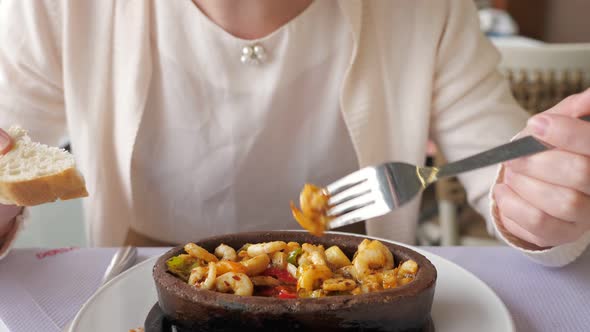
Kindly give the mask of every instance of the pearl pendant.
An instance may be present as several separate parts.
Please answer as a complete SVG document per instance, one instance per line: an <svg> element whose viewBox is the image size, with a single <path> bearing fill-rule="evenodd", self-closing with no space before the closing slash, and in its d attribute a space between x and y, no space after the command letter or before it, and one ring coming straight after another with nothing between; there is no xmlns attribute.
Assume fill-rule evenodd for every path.
<svg viewBox="0 0 590 332"><path fill-rule="evenodd" d="M259 44L253 44L255 45L244 46L242 49L242 54L240 58L240 61L245 64L259 64L263 62L266 58L266 52L264 48Z"/></svg>

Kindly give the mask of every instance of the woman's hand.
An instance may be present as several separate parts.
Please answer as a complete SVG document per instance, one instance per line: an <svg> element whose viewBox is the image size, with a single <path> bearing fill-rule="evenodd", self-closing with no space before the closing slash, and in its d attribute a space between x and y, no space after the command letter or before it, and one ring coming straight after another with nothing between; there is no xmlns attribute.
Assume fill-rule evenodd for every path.
<svg viewBox="0 0 590 332"><path fill-rule="evenodd" d="M0 129L0 155L2 155L10 151L13 145L13 141L9 134L4 131L5 130Z"/></svg>
<svg viewBox="0 0 590 332"><path fill-rule="evenodd" d="M500 221L508 232L527 243L524 244L534 249L551 247L575 241L590 228L590 123L576 118L590 114L590 89L582 93L568 97L551 109L529 119L527 126L520 136L531 135L556 148L525 158L517 159L506 163L501 181L495 186L493 193L497 204Z"/></svg>
<svg viewBox="0 0 590 332"><path fill-rule="evenodd" d="M20 213L21 209L20 207L9 205L4 205L0 204L0 244L5 237L7 233L11 230L11 221ZM13 143L11 138L4 130L0 129L0 155L4 154L11 150Z"/></svg>

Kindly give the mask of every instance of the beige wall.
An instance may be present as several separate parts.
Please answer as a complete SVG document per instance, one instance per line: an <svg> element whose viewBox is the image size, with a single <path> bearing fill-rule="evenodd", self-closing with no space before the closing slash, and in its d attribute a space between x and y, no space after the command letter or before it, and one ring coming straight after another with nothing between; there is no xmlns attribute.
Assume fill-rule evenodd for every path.
<svg viewBox="0 0 590 332"><path fill-rule="evenodd" d="M590 0L551 0L547 2L545 30L545 40L549 42L590 42Z"/></svg>
<svg viewBox="0 0 590 332"><path fill-rule="evenodd" d="M493 7L505 10L509 12L519 25L521 34L528 37L554 43L590 42L590 0L489 0Z"/></svg>

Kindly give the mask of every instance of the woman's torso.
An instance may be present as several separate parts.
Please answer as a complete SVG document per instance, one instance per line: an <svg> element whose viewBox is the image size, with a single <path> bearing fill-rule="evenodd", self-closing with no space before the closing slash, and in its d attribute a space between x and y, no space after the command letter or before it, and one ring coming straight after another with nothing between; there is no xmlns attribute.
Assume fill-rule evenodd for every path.
<svg viewBox="0 0 590 332"><path fill-rule="evenodd" d="M289 201L296 200L303 184L307 182L325 184L356 169L358 162L340 111L340 88L351 56L352 40L336 0L314 1L303 13L270 35L257 41L242 40L230 35L208 19L189 0L170 3L154 2L152 39L152 74L146 107L138 134L134 156L135 173L134 200L137 217L133 227L136 232L168 242L181 242L204 236L241 231L295 228L296 224L290 214ZM258 64L245 64L240 61L242 47L260 45L265 49L266 59Z"/></svg>

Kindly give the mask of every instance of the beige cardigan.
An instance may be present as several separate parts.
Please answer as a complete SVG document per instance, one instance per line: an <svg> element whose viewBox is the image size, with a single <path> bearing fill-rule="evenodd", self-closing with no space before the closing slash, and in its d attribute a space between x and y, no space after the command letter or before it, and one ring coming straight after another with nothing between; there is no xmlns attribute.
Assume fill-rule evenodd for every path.
<svg viewBox="0 0 590 332"><path fill-rule="evenodd" d="M88 234L92 245L112 246L121 244L129 226L141 231L141 222L133 213L143 205L134 195L135 181L142 181L133 175L142 166L134 161L134 146L143 111L151 75L150 20L153 0L97 1L2 0L0 18L0 128L16 123L30 129L32 137L53 145L68 132L81 171L85 174L90 195L84 202ZM505 82L497 71L498 53L480 32L475 9L471 0L411 1L341 0L340 5L349 23L354 48L341 93L341 109L361 167L394 160L423 164L427 139L432 138L438 143L448 160L455 160L507 141L524 126L526 115L515 103ZM367 223L368 234L409 243L414 241L419 199L386 216ZM461 176L471 203L489 218L487 194L494 180L496 169L492 167ZM542 252L527 252L536 259L548 265L562 265L574 259L586 246L574 250L557 248Z"/></svg>

